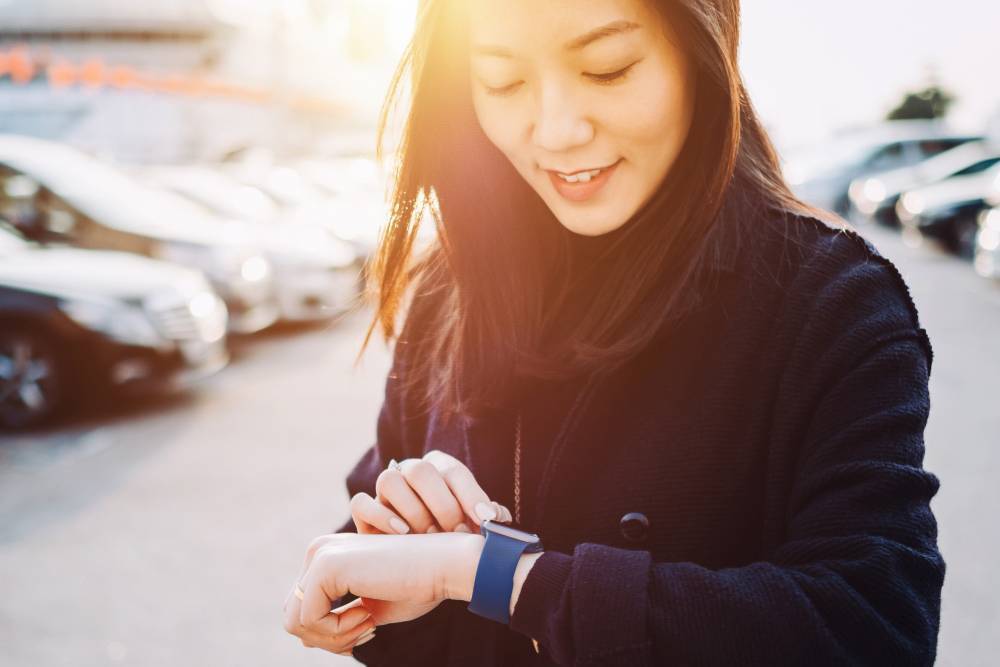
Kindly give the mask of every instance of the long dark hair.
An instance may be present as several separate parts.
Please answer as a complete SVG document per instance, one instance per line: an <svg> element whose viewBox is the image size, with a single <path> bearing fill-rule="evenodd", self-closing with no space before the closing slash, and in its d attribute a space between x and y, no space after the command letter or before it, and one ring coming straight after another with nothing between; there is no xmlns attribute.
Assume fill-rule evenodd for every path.
<svg viewBox="0 0 1000 667"><path fill-rule="evenodd" d="M432 321L419 333L421 354L412 356L404 381L428 407L435 406L445 419L451 414L470 415L504 404L520 377L559 378L611 370L641 351L681 308L686 287L693 280L708 251L707 239L725 208L740 203L746 216L757 210L827 216L796 199L782 178L777 155L748 97L737 65L740 5L738 0L662 0L654 3L697 69L694 122L679 156L655 195L627 222L628 232L618 235L600 267L600 280L586 286L569 282L566 232L544 203L480 129L472 104L461 0L423 0L415 33L391 84L380 118L378 143L380 160L388 120L397 105L408 101L408 113L398 148L391 218L365 271L367 290L377 309L360 350L364 351L376 326L381 324L386 343L397 337L396 320L412 284L435 285L439 304ZM572 324L554 331L545 326L573 289L592 289L587 308ZM432 215L437 231L437 241L414 258L417 225L423 215ZM402 100L407 81L411 92Z"/></svg>

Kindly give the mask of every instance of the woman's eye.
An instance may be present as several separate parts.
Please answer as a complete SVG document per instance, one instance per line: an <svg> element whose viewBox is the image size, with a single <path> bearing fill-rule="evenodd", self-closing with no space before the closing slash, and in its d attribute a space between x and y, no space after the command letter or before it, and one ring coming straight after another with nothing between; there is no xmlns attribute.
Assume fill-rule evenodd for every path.
<svg viewBox="0 0 1000 667"><path fill-rule="evenodd" d="M522 82L515 82L506 86L498 87L493 87L483 83L483 85L487 93L494 96L504 97L513 94Z"/></svg>
<svg viewBox="0 0 1000 667"><path fill-rule="evenodd" d="M596 83L603 84L609 84L616 83L624 79L632 68L642 60L640 59L621 69L613 72L605 73L584 73L584 76ZM484 82L481 82L486 92L490 95L500 97L504 97L509 96L516 92L524 82L518 81L507 85L499 87L490 86Z"/></svg>
<svg viewBox="0 0 1000 667"><path fill-rule="evenodd" d="M637 61L619 70L613 72L597 74L598 73L584 73L585 76L598 83L612 83L624 79L628 73L639 61Z"/></svg>

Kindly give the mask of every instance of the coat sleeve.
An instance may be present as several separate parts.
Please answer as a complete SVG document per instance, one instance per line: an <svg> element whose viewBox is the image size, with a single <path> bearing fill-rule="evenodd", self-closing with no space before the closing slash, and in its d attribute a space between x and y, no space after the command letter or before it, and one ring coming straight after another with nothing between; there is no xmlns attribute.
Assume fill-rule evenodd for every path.
<svg viewBox="0 0 1000 667"><path fill-rule="evenodd" d="M929 413L928 383L933 352L902 279L889 261L871 257L830 272L813 272L814 288L787 309L806 308L790 359L799 359L784 380L811 408L802 411L801 446L795 460L782 540L759 560L740 567L713 570L690 562L654 562L650 553L591 543L576 544L572 553L544 552L528 575L510 623L513 630L536 638L559 665L859 665L929 665L934 663L945 564L936 546L937 524L928 504L940 485L936 477L923 469L923 432Z"/></svg>
<svg viewBox="0 0 1000 667"><path fill-rule="evenodd" d="M390 459L402 460L419 454L422 444L419 440L419 420L409 405L402 387L406 372L410 349L416 343L416 333L422 329L430 306L427 297L421 295L422 291L419 287L393 352L393 360L385 384L383 402L377 419L375 442L367 449L348 474L345 482L349 498L363 491L374 497L376 479L387 466ZM439 656L445 653L451 615L455 613L460 602L447 600L432 611L413 621L377 626L374 638L353 650L354 658L365 665L388 665L421 664L415 661L420 656ZM349 516L332 532L357 532L353 517ZM356 599L355 595L348 593L331 604L335 608Z"/></svg>

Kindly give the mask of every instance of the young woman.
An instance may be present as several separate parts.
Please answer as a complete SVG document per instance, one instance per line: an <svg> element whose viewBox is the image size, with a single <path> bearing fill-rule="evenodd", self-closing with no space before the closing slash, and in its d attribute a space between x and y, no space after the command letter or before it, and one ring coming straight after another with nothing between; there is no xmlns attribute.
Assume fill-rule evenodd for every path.
<svg viewBox="0 0 1000 667"><path fill-rule="evenodd" d="M932 350L904 281L892 264L840 220L796 201L783 181L774 151L749 101L737 68L739 5L738 0L427 0L407 61L411 96L391 219L372 267L377 294L377 323L396 345L374 443L346 478L353 515L342 527L313 541L284 609L286 629L309 646L350 655L368 665L758 665L931 664L935 656L944 563L936 545L936 521L929 507L939 479L922 468ZM438 229L438 241L411 261L417 222L428 206ZM406 311L402 332L394 327L400 309Z"/></svg>

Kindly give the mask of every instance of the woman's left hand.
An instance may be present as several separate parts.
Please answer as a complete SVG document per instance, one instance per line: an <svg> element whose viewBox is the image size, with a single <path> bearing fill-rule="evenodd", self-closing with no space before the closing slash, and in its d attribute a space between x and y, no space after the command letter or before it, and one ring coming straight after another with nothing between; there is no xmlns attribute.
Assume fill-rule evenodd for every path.
<svg viewBox="0 0 1000 667"><path fill-rule="evenodd" d="M335 533L317 537L308 548L298 583L303 592L302 602L290 593L285 605L285 628L289 633L302 637L328 633L330 627L336 627L339 616L331 612L332 602L349 592L361 598L361 603L371 614L376 625L412 620L426 614L446 599L469 599L484 538L477 534L450 532L442 533L402 535L369 535L350 533Z"/></svg>

